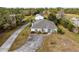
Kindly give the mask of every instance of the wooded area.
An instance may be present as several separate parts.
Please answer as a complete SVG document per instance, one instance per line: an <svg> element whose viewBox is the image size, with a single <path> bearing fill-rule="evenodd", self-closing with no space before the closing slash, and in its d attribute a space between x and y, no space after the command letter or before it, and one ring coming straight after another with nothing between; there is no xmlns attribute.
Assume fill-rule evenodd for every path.
<svg viewBox="0 0 79 59"><path fill-rule="evenodd" d="M51 12L51 14L55 14L59 11L62 10L65 12L63 13L70 14L79 14L79 8L4 8L0 7L0 32L1 32L7 29L8 30L9 28L9 30L14 28L22 24L23 24L24 20L23 20L25 16L29 16L33 15L33 16L38 13L43 13L45 15L49 15ZM50 15L50 17L51 17L51 16Z"/></svg>

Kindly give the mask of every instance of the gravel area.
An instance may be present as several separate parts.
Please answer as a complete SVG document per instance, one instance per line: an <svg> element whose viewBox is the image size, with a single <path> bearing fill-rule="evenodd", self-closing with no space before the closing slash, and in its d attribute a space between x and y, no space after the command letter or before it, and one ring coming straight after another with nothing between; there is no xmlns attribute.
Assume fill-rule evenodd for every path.
<svg viewBox="0 0 79 59"><path fill-rule="evenodd" d="M35 52L41 45L43 41L43 35L37 35L39 34L35 35L30 35L27 42L21 47L15 50L16 53L16 51L19 52Z"/></svg>

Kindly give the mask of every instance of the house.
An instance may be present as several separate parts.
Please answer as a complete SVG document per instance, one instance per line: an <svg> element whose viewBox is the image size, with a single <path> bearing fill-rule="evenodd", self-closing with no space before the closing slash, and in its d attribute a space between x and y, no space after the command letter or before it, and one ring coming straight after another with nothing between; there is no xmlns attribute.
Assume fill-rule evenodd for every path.
<svg viewBox="0 0 79 59"><path fill-rule="evenodd" d="M74 17L73 19L72 17L72 22L75 27L79 27L79 19Z"/></svg>
<svg viewBox="0 0 79 59"><path fill-rule="evenodd" d="M61 9L56 15L57 18L59 19L63 17L64 17L65 14L63 10Z"/></svg>
<svg viewBox="0 0 79 59"><path fill-rule="evenodd" d="M72 20L72 22L75 27L73 30L74 33L79 33L79 19L75 17L73 17Z"/></svg>
<svg viewBox="0 0 79 59"><path fill-rule="evenodd" d="M36 21L44 19L44 17L42 15L38 14L36 14L35 19Z"/></svg>
<svg viewBox="0 0 79 59"><path fill-rule="evenodd" d="M57 32L57 28L56 25L54 24L54 22L44 19L44 17L42 15L41 18L38 17L37 18L35 17L36 21L34 23L33 22L31 27L31 32L53 33L52 32ZM40 16L40 15L39 15ZM38 18L39 18L39 19ZM38 19L38 20L37 19Z"/></svg>

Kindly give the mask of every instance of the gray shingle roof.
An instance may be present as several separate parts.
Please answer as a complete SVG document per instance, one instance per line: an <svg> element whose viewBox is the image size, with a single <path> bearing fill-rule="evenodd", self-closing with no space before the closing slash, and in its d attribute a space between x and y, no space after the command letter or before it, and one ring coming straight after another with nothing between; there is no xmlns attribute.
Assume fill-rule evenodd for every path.
<svg viewBox="0 0 79 59"><path fill-rule="evenodd" d="M35 22L34 22L32 27L30 28L44 28L53 29L57 29L56 24L55 26L54 22L46 20L40 20Z"/></svg>

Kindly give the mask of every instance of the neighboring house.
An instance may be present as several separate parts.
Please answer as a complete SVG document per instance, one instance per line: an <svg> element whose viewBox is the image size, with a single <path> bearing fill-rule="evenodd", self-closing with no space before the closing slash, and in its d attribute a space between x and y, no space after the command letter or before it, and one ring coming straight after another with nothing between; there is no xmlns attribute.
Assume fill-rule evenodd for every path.
<svg viewBox="0 0 79 59"><path fill-rule="evenodd" d="M72 21L72 22L75 27L73 30L74 33L79 33L79 19L75 17L73 17L71 21Z"/></svg>
<svg viewBox="0 0 79 59"><path fill-rule="evenodd" d="M36 21L44 19L44 17L42 15L38 14L36 14L35 19Z"/></svg>
<svg viewBox="0 0 79 59"><path fill-rule="evenodd" d="M37 32L48 33L57 32L57 28L55 24L51 21L49 21L45 19L44 18L42 15L40 19L39 17L39 20L33 23L32 24L31 31L33 32ZM36 18L35 17L35 19L36 19ZM37 19L38 19L38 18L37 17Z"/></svg>
<svg viewBox="0 0 79 59"><path fill-rule="evenodd" d="M64 17L65 14L63 10L60 10L56 15L57 18L59 19L63 17Z"/></svg>
<svg viewBox="0 0 79 59"><path fill-rule="evenodd" d="M73 25L77 27L79 27L79 19L78 19L74 17L75 18L72 18Z"/></svg>
<svg viewBox="0 0 79 59"><path fill-rule="evenodd" d="M79 33L79 29L77 27L73 29L74 34L75 33Z"/></svg>

